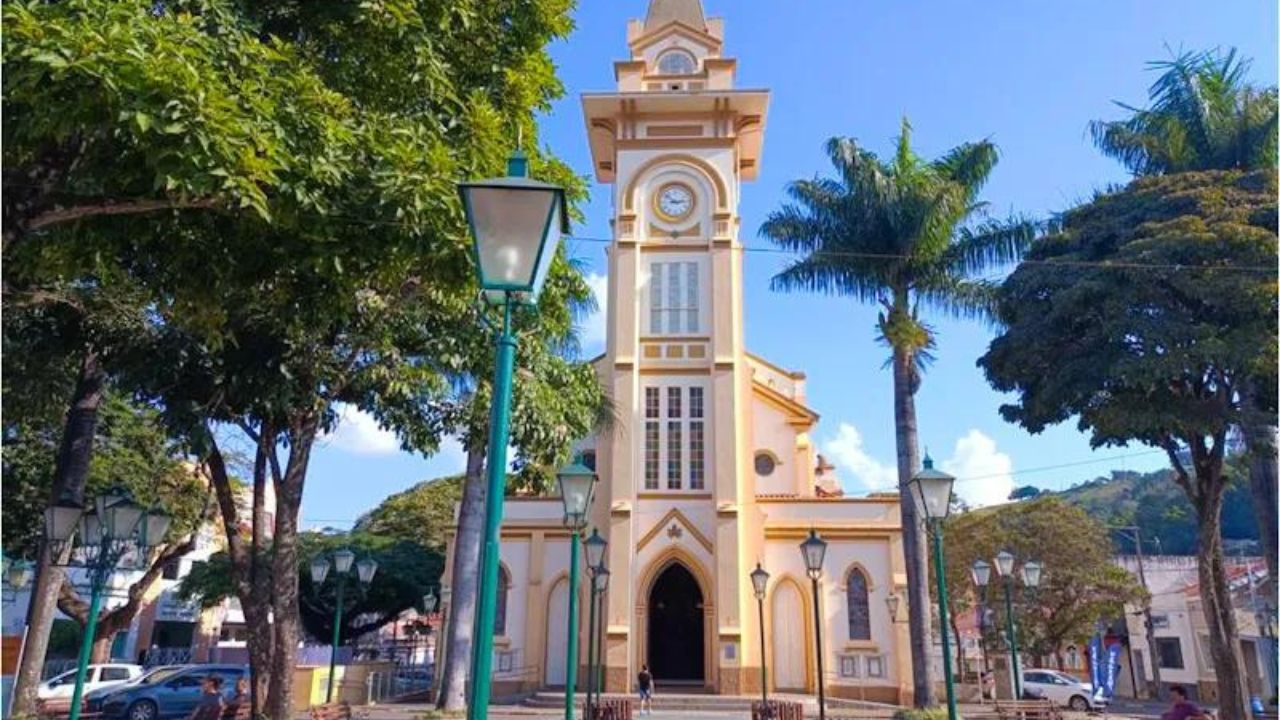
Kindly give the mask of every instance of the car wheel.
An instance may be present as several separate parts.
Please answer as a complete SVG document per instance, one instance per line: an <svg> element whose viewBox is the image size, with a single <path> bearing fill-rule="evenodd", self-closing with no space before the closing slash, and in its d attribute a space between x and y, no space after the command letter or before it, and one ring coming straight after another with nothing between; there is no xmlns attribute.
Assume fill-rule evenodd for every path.
<svg viewBox="0 0 1280 720"><path fill-rule="evenodd" d="M1076 695L1070 698L1068 705L1069 708L1076 711L1087 711L1091 709L1089 701L1086 698Z"/></svg>
<svg viewBox="0 0 1280 720"><path fill-rule="evenodd" d="M156 720L158 716L158 709L155 703L149 700L140 700L131 705L128 710L127 715L128 720Z"/></svg>

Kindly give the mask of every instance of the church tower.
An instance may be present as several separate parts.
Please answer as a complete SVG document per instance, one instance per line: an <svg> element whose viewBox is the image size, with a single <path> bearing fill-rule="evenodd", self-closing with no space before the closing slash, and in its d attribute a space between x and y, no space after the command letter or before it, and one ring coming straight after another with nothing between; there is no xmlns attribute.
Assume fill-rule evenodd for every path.
<svg viewBox="0 0 1280 720"><path fill-rule="evenodd" d="M644 21L631 21L626 35L631 58L615 63L617 91L582 96L595 176L613 187L613 242L608 251L609 286L606 352L598 366L617 407L618 425L597 450L601 500L608 498L612 567L634 567L630 577L613 574L611 583L619 583L609 615L611 628L627 626L632 658L646 658L658 679L737 691L743 614L750 594L740 512L751 503L749 433L750 368L743 343L742 247L738 237L739 184L757 177L769 98L768 91L735 88L736 60L723 56L723 21L705 18L700 0L652 0ZM648 604L658 582L689 586L703 620L701 627L670 607L680 598ZM701 643L666 643L668 633L649 632L648 625L658 623L687 638L692 632L706 639ZM651 533L687 535L694 543L646 543ZM657 554L664 552L674 561L664 564Z"/></svg>
<svg viewBox="0 0 1280 720"><path fill-rule="evenodd" d="M578 445L600 478L588 523L608 541L609 582L602 609L606 690L630 693L640 668L647 664L664 694L697 691L756 697L766 667L769 692L813 693L824 676L827 696L908 703L910 678L906 625L893 617L906 585L897 495L845 498L831 466L813 453L811 437L819 416L806 404L806 377L750 353L744 345L743 246L739 237L740 186L758 175L770 94L736 87L736 60L723 56L724 23L705 16L700 0L650 0L646 16L627 27L629 58L615 63L616 90L582 95L594 175L613 191L613 239L608 247L607 350L592 363L613 404L613 424ZM501 533L493 693L497 697L564 687L572 642L581 664L588 660L589 612L583 609L579 633L569 636L571 547L581 540L564 529L559 497L508 497ZM798 547L813 530L829 544L816 598ZM758 564L770 574L759 605L749 575ZM815 603L820 608L823 648L815 646ZM589 608L589 581L581 577L579 607Z"/></svg>

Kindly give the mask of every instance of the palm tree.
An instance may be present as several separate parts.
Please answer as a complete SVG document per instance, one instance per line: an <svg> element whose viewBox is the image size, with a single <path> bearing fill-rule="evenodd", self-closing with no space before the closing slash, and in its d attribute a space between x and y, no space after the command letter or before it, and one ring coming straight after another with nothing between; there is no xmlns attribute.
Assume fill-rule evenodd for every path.
<svg viewBox="0 0 1280 720"><path fill-rule="evenodd" d="M984 271L1015 261L1035 236L1036 227L1026 220L996 221L985 216L985 205L976 198L998 161L997 149L989 140L960 145L933 162L921 159L910 149L911 124L904 118L894 157L886 163L848 138L834 137L825 146L837 176L793 182L788 189L791 201L769 215L761 232L780 247L803 255L772 279L773 289L851 296L863 302L880 304L879 339L891 349L898 472L906 557L915 705L922 707L933 704L927 541L922 514L908 490L908 481L920 467L915 399L935 339L933 330L920 317L921 307L965 318L988 318L995 286L979 278Z"/></svg>
<svg viewBox="0 0 1280 720"><path fill-rule="evenodd" d="M1151 62L1148 66L1162 72L1149 89L1150 106L1144 109L1116 103L1130 114L1126 120L1090 122L1090 132L1097 147L1105 154L1119 161L1135 175L1157 175L1191 171L1275 168L1277 153L1277 88L1258 89L1245 81L1251 62L1238 58L1235 48L1224 53L1217 51L1179 53L1169 60Z"/></svg>

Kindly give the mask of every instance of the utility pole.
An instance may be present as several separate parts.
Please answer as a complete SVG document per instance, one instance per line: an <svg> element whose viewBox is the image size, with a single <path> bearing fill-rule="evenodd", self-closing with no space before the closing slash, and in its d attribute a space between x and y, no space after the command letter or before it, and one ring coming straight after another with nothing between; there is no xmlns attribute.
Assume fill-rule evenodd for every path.
<svg viewBox="0 0 1280 720"><path fill-rule="evenodd" d="M1145 559L1143 551L1140 528L1136 526L1118 526L1111 529L1121 533L1128 533L1124 536L1133 542L1137 554L1139 580L1147 593L1142 612L1147 641L1149 664L1153 679L1154 691L1149 687L1148 692L1158 699L1162 699L1164 695L1160 672L1159 658L1154 630L1154 626L1149 588L1145 575Z"/></svg>

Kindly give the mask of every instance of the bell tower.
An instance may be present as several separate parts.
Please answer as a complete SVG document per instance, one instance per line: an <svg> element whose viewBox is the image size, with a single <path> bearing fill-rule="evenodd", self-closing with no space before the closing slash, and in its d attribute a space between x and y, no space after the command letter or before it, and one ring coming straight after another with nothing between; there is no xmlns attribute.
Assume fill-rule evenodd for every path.
<svg viewBox="0 0 1280 720"><path fill-rule="evenodd" d="M616 91L582 95L595 178L613 186L613 240L608 249L608 309L606 351L596 367L615 404L615 426L599 438L597 508L607 503L610 567L631 569L628 578L614 574L609 600L609 666L625 667L632 677L641 662L649 662L657 680L700 682L723 693L735 691L749 587L745 587L748 567L740 516L754 501L750 431L751 374L743 339L742 266L738 208L740 183L757 177L769 98L768 91L735 88L736 60L723 56L724 28L721 19L705 17L700 0L651 0L645 18L628 23L626 38L630 58L615 62ZM656 532L689 534L679 561L700 584L704 667L695 674L687 662L665 668L648 641L646 627L653 564L670 564L648 539Z"/></svg>

